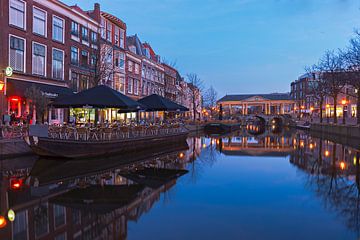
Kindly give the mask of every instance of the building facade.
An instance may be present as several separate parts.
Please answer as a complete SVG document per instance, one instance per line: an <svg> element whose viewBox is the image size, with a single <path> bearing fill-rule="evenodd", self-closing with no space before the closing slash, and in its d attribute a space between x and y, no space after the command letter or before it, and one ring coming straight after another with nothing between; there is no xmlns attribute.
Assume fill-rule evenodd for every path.
<svg viewBox="0 0 360 240"><path fill-rule="evenodd" d="M255 94L233 95L227 95L222 98L218 101L218 105L222 105L223 110L226 115L239 115L262 114L269 115L288 114L292 113L294 102L289 94L285 93L284 94L278 93L272 94Z"/></svg>
<svg viewBox="0 0 360 240"><path fill-rule="evenodd" d="M31 94L26 91L33 85L51 101L57 97L70 95L100 84L104 84L136 100L155 93L190 107L187 99L190 89L176 69L162 63L160 57L147 42L142 43L137 35L126 37L127 26L121 19L100 9L100 4L95 4L93 9L85 11L78 6L69 6L57 0L2 0L0 4L0 26L2 30L0 34L0 71L0 88L1 94L0 103L1 115L11 115L21 121L30 116L35 122L37 110L31 104ZM50 109L46 112L43 120L53 123L60 124L66 121L69 111L60 109ZM3 72L11 67L11 74Z"/></svg>
<svg viewBox="0 0 360 240"><path fill-rule="evenodd" d="M343 116L344 105L347 110L346 113L346 117L355 118L357 109L356 100L357 90L350 85L346 84L338 96L337 103L337 107L338 108L334 109L334 99L330 96L325 96L322 109L320 105L319 98L313 90L319 80L319 73L315 73L311 74L305 74L301 76L295 81L291 83L291 96L295 103L294 108L294 112L299 115L304 114L319 115L321 110L324 117L332 117L336 112L336 116L341 117ZM345 100L345 106L343 103Z"/></svg>

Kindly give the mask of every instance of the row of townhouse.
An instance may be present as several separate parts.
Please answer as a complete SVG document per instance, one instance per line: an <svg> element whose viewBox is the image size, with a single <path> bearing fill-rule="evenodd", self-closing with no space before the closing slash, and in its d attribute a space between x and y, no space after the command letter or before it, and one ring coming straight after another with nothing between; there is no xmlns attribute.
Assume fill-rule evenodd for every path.
<svg viewBox="0 0 360 240"><path fill-rule="evenodd" d="M34 85L42 91L50 99L82 91L98 84L105 84L120 92L137 100L145 96L155 93L173 100L190 108L193 107L188 99L189 87L176 69L161 62L160 56L156 54L150 44L146 42L142 43L137 35L127 36L127 26L121 19L100 9L100 4L96 3L92 10L86 11L77 6L69 6L57 0L1 0L0 5L0 26L2 30L0 34L0 67L1 71L0 82L0 89L2 93L0 97L0 104L1 114L11 114L19 118L36 112L29 108L27 89ZM51 109L46 116L50 122L63 122L67 113L60 109Z"/></svg>
<svg viewBox="0 0 360 240"><path fill-rule="evenodd" d="M311 74L306 74L302 75L296 80L291 83L291 96L295 101L294 112L298 114L313 114L320 115L320 107L319 96L317 96L313 89L315 89L317 85L318 79L318 73ZM339 95L337 101L337 106L334 110L334 99L330 96L325 96L322 108L323 117L329 117L334 116L335 112L338 117L343 117L343 100L347 100L345 104L347 111L347 117L356 117L357 107L356 100L357 91L355 88L347 84L346 84Z"/></svg>

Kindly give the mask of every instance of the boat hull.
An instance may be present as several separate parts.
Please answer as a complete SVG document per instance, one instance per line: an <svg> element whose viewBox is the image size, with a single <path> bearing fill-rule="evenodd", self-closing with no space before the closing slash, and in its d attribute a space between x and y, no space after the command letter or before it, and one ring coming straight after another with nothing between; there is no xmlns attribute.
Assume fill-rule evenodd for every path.
<svg viewBox="0 0 360 240"><path fill-rule="evenodd" d="M137 138L106 141L83 141L63 140L39 137L31 136L33 137L27 137L25 140L33 151L36 154L42 157L57 158L88 158L100 156L110 156L115 154L133 152L141 151L149 149L157 149L165 146L168 147L175 146L186 141L187 135L189 133L177 133L175 134L171 134L164 136L153 136Z"/></svg>

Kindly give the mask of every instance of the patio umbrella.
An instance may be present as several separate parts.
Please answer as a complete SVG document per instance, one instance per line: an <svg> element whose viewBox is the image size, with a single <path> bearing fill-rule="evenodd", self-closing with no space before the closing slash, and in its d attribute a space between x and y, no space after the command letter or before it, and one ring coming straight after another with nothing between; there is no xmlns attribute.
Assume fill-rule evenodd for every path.
<svg viewBox="0 0 360 240"><path fill-rule="evenodd" d="M189 111L189 109L170 100L156 94L151 95L143 98L137 101L142 104L146 107L146 111L150 112L155 111L167 111L171 112L172 111Z"/></svg>
<svg viewBox="0 0 360 240"><path fill-rule="evenodd" d="M84 107L93 108L116 108L125 109L129 111L136 111L142 108L142 105L128 97L113 89L103 85L101 85L78 93L72 96L64 97L56 99L51 105L56 108L86 108Z"/></svg>

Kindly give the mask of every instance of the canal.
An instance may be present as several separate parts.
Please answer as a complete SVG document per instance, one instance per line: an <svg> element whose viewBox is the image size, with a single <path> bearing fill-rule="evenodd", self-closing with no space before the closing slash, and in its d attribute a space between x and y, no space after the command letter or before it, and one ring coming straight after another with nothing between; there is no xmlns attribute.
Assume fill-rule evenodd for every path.
<svg viewBox="0 0 360 240"><path fill-rule="evenodd" d="M0 239L206 239L358 239L360 235L360 175L359 150L325 139L321 139L304 132L279 129L255 135L243 131L221 136L191 136L183 146L150 153L138 153L101 159L74 161L62 161L27 157L1 161Z"/></svg>

